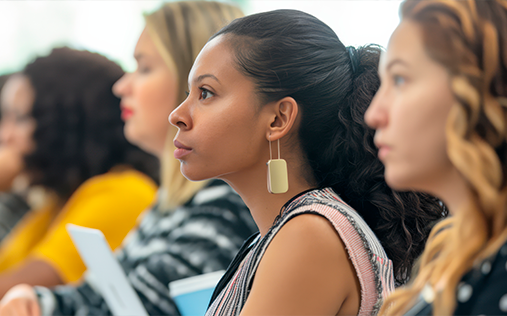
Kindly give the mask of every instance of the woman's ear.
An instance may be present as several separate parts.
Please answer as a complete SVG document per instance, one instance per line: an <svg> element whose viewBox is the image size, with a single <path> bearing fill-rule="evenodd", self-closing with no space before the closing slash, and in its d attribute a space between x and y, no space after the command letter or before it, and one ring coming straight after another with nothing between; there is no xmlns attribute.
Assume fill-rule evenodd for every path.
<svg viewBox="0 0 507 316"><path fill-rule="evenodd" d="M286 97L273 104L272 109L270 124L267 131L266 138L270 138L271 141L275 141L283 137L289 133L295 122L297 118L299 109L296 101L291 97Z"/></svg>

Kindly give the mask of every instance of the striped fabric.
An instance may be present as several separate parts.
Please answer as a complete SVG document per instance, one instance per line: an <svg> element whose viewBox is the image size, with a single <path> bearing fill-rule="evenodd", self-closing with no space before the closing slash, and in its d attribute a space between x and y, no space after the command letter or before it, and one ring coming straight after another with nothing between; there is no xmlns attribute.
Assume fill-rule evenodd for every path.
<svg viewBox="0 0 507 316"><path fill-rule="evenodd" d="M0 241L2 241L30 209L30 208L25 199L21 196L17 194L13 193L0 193Z"/></svg>
<svg viewBox="0 0 507 316"><path fill-rule="evenodd" d="M331 188L309 191L289 203L273 226L264 237L254 240L254 245L244 259L232 278L208 309L206 316L223 315L239 315L248 297L258 265L271 241L284 224L296 216L303 214L317 214L323 216L331 222L344 243L350 258L357 273L361 288L361 298L359 315L374 315L378 312L383 300L394 288L394 283L392 262L387 256L382 246L372 231L358 213L340 199L340 198Z"/></svg>

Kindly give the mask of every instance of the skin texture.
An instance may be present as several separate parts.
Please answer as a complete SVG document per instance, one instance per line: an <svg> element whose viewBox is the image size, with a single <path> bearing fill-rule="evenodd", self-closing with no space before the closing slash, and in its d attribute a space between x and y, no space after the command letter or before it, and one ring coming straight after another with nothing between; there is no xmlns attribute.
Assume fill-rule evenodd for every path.
<svg viewBox="0 0 507 316"><path fill-rule="evenodd" d="M169 126L167 119L170 111L176 107L177 87L176 78L164 62L147 32L143 31L136 46L134 54L138 64L137 70L133 73L126 73L113 87L113 91L121 100L121 105L133 111L131 117L126 120L124 132L128 140L145 150L161 158L164 147L165 139ZM49 287L63 283L56 272L49 264L39 260L28 263L9 277L12 281L6 282L5 291L10 290L0 302L0 315L40 315L40 310L35 293L31 285L38 284L45 284ZM19 283L19 276L29 273L34 274L33 278L48 278L40 279L39 283L25 284L18 285L10 289L14 285ZM5 281L0 277L0 291Z"/></svg>
<svg viewBox="0 0 507 316"><path fill-rule="evenodd" d="M20 174L23 168L23 156L31 152L35 146L32 136L35 129L35 122L30 115L32 106L34 99L34 91L28 79L21 75L16 75L9 78L2 90L1 99L2 120L0 122L0 191L7 191L11 188L12 182L16 176Z"/></svg>
<svg viewBox="0 0 507 316"><path fill-rule="evenodd" d="M161 157L168 130L170 126L167 121L170 112L175 108L178 88L176 76L166 65L148 32L144 29L135 48L134 55L137 61L138 66L135 72L125 74L113 87L113 92L121 98L122 116L125 122L124 132L128 141L157 156Z"/></svg>
<svg viewBox="0 0 507 316"><path fill-rule="evenodd" d="M375 142L379 150L379 157L385 165L385 178L390 187L399 190L412 189L429 193L443 199L451 211L466 201L466 191L465 182L449 159L446 150L447 146L445 128L449 111L455 101L450 86L450 77L445 68L430 58L424 49L422 35L417 24L410 21L403 21L394 32L390 40L387 52L382 57L379 69L382 84L365 115L366 123L376 130Z"/></svg>
<svg viewBox="0 0 507 316"><path fill-rule="evenodd" d="M170 122L179 129L176 139L176 149L175 154L181 162L181 172L191 180L218 178L228 182L241 196L249 208L263 236L268 231L284 203L296 194L313 187L300 172L307 167L303 162L301 150L294 140L289 144L290 135L297 132L299 108L294 99L290 97L266 104L260 104L254 84L234 67L234 58L226 37L219 36L208 43L197 57L189 76L190 96L170 115ZM339 237L328 221L318 215L304 214L289 222L275 237L261 261L251 292L241 315L315 315L332 314L342 315L358 314L360 299L360 289L355 272L349 260L344 246ZM270 194L266 187L266 163L269 158L268 138L275 142L280 138L282 158L287 160L289 179L289 192L282 194Z"/></svg>

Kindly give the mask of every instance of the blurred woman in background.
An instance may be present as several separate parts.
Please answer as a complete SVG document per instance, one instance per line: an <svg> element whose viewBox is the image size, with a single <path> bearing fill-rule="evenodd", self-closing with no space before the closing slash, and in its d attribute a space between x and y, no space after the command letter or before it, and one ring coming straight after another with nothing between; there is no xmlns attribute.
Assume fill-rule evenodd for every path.
<svg viewBox="0 0 507 316"><path fill-rule="evenodd" d="M1 93L3 87L9 78L16 74L8 74L0 76L0 241L4 239L21 218L30 210L30 206L26 203L26 181L22 181L20 176L21 183L16 187L13 182L21 172L24 164L22 155L14 146L6 146L5 141L2 141L1 109L3 108L2 103L8 102L9 93Z"/></svg>
<svg viewBox="0 0 507 316"><path fill-rule="evenodd" d="M188 74L195 58L210 36L228 22L243 15L241 10L229 4L205 1L168 2L158 10L146 17L146 26L140 37L134 52L138 66L136 72L125 74L115 85L113 90L121 99L122 116L125 121L124 133L129 141L161 158L161 186L155 206L145 214L138 228L131 233L117 253L117 257L133 287L150 315L178 315L179 311L171 297L167 287L169 282L204 273L226 269L245 239L258 230L241 198L223 181L194 182L188 181L181 175L179 163L172 155L174 148L173 140L177 129L167 122L169 114L186 96ZM21 285L12 289L0 305L0 315L24 315L37 314L42 310L44 315L104 315L112 312L90 277L75 286L63 286L51 289Z"/></svg>
<svg viewBox="0 0 507 316"><path fill-rule="evenodd" d="M113 249L119 246L124 237L135 224L137 216L151 203L156 191L156 185L152 178L156 176L158 168L156 159L127 142L123 134L123 123L120 118L119 99L111 93L112 84L124 73L118 65L102 56L91 52L62 48L53 50L47 57L40 57L30 64L19 74L10 77L2 91L2 117L0 129L1 150L9 150L17 154L23 167L17 177L23 177L26 183L31 211L26 214L0 245L0 297L13 285L21 283L49 286L77 281L86 269L64 227L68 223L101 229Z"/></svg>

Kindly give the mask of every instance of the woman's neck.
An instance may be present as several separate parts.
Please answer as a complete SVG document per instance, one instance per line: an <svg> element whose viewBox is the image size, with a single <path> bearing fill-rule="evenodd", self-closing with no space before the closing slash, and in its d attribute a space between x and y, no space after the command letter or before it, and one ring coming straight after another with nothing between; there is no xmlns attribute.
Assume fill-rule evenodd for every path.
<svg viewBox="0 0 507 316"><path fill-rule="evenodd" d="M257 225L262 236L264 236L271 227L276 219L285 203L298 194L304 191L312 188L298 171L303 167L288 163L288 172L289 188L287 192L282 194L272 194L268 192L267 185L267 168L265 164L261 165L238 174L228 176L223 178L241 197L249 209Z"/></svg>
<svg viewBox="0 0 507 316"><path fill-rule="evenodd" d="M433 184L433 188L430 193L440 198L445 204L449 211L450 215L454 215L466 204L470 203L470 200L472 192L471 191L462 175L455 169L453 170L443 177L441 177L442 181L438 181L438 183Z"/></svg>

